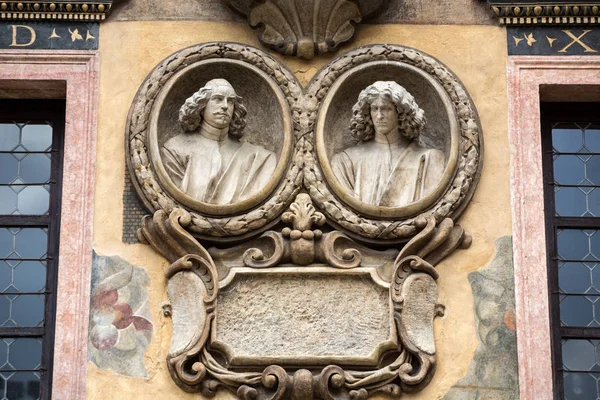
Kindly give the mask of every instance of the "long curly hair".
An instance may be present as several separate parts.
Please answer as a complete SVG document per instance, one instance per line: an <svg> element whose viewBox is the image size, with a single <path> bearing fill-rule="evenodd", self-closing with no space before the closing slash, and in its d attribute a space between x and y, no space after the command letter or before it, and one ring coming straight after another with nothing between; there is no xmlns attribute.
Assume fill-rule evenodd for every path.
<svg viewBox="0 0 600 400"><path fill-rule="evenodd" d="M214 90L219 86L228 86L234 89L226 79L214 79L207 82L205 86L200 89L187 99L181 107L179 111L179 115L178 119L182 127L185 132L192 132L198 129L202 124L204 110ZM236 94L234 101L234 112L229 127L228 134L230 138L239 140L243 137L246 124L246 117L247 111L242 101L242 98Z"/></svg>
<svg viewBox="0 0 600 400"><path fill-rule="evenodd" d="M363 141L365 142L373 139L375 135L375 131L371 115L371 105L377 98L382 97L395 105L398 115L399 129L401 134L405 137L410 140L418 139L426 123L424 111L419 107L414 98L406 89L395 82L391 81L378 81L365 88L359 95L358 100L352 109L353 114L350 126L351 134L358 142Z"/></svg>

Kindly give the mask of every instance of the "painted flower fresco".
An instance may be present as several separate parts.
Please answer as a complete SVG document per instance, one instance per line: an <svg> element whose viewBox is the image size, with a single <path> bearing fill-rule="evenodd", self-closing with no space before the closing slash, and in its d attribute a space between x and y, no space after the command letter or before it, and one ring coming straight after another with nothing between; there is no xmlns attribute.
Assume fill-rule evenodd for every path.
<svg viewBox="0 0 600 400"><path fill-rule="evenodd" d="M105 257L94 253L93 260L89 337L88 354L89 360L102 369L111 369L120 374L131 376L147 377L147 373L144 363L144 353L150 342L153 331L148 305L148 291L149 277L143 268L133 266L119 256Z"/></svg>

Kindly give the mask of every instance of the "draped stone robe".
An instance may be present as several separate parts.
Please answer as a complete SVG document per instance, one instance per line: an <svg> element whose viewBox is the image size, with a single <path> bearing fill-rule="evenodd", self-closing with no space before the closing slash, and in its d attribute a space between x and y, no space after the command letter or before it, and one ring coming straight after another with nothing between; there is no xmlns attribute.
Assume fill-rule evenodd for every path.
<svg viewBox="0 0 600 400"><path fill-rule="evenodd" d="M221 141L211 139L197 134L182 134L169 139L161 149L162 162L173 183L189 196L199 201L219 205L235 203L246 199L254 195L267 185L272 176L276 166L276 155L267 149L248 143L238 141L227 137Z"/></svg>
<svg viewBox="0 0 600 400"><path fill-rule="evenodd" d="M393 143L383 143L372 140L346 149L334 155L331 164L334 174L343 188L347 190L353 196L366 203L377 206L398 207L404 206L423 198L433 190L439 182L445 166L445 158L441 150L424 148L414 141L406 147L400 141Z"/></svg>

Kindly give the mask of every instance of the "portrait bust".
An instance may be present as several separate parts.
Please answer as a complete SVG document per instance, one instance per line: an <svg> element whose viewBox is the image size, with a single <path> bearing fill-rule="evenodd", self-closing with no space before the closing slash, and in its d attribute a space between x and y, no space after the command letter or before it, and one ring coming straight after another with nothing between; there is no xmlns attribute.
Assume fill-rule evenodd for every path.
<svg viewBox="0 0 600 400"><path fill-rule="evenodd" d="M184 132L169 139L160 149L161 159L168 176L179 189L195 200L216 205L222 205L240 202L254 195L266 186L275 171L277 160L275 153L260 146L242 141L246 124L246 108L230 83L224 79L212 79L185 101L179 110L178 120Z"/></svg>
<svg viewBox="0 0 600 400"><path fill-rule="evenodd" d="M331 166L334 175L344 190L350 195L365 203L376 206L401 207L417 201L432 192L440 182L446 163L444 153L437 149L427 148L420 144L419 138L426 124L424 113L410 93L396 82L390 81L377 81L362 90L353 108L350 129L351 134L358 143L335 154L332 159Z"/></svg>

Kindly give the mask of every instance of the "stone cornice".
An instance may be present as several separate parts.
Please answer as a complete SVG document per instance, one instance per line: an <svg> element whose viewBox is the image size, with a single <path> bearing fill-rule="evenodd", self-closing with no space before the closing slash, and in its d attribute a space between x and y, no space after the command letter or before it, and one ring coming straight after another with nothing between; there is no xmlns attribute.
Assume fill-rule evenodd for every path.
<svg viewBox="0 0 600 400"><path fill-rule="evenodd" d="M493 14L499 21L501 25L593 25L600 24L600 1L563 1L554 0L536 1L502 0L488 0Z"/></svg>
<svg viewBox="0 0 600 400"><path fill-rule="evenodd" d="M38 21L50 20L57 21L63 20L68 21L101 21L105 19L112 6L112 0L98 1L27 1L5 0L0 2L0 21L5 20Z"/></svg>

